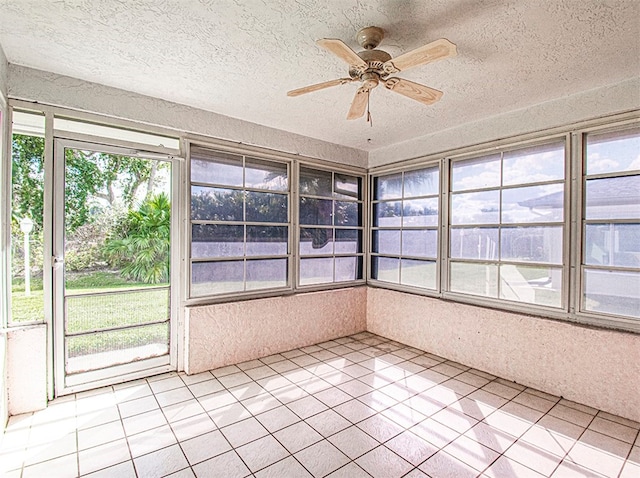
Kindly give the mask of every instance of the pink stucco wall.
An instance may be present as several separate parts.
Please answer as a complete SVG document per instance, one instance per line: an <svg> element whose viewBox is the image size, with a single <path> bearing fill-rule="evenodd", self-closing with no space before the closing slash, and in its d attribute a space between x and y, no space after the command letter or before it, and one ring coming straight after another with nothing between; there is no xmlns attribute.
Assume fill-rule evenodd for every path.
<svg viewBox="0 0 640 478"><path fill-rule="evenodd" d="M367 330L372 332L525 385L640 422L640 335L586 327L573 324L473 306L377 288L369 288L367 295Z"/></svg>
<svg viewBox="0 0 640 478"><path fill-rule="evenodd" d="M185 370L191 374L269 355L364 331L366 326L366 287L351 288L237 302L193 307L187 310L186 325L186 353Z"/></svg>

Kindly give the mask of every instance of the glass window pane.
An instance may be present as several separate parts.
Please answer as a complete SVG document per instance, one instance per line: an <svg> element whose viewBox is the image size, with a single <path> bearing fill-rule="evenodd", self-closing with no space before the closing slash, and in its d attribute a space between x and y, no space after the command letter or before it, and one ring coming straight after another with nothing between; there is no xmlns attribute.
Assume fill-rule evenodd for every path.
<svg viewBox="0 0 640 478"><path fill-rule="evenodd" d="M246 255L283 255L287 254L288 248L288 226L247 226L246 229L247 234Z"/></svg>
<svg viewBox="0 0 640 478"><path fill-rule="evenodd" d="M543 222L563 222L564 188L563 184L553 184L549 185L527 187L512 189L504 189L502 195L502 223L508 223Z"/></svg>
<svg viewBox="0 0 640 478"><path fill-rule="evenodd" d="M333 282L333 274L334 260L331 256L327 258L308 258L300 260L300 285L307 285Z"/></svg>
<svg viewBox="0 0 640 478"><path fill-rule="evenodd" d="M477 192L473 193L455 194L451 196L451 221L453 225L466 224L488 224L499 223L499 206L500 190L492 190L494 191Z"/></svg>
<svg viewBox="0 0 640 478"><path fill-rule="evenodd" d="M400 227L402 220L402 201L393 201L391 202L382 202L374 204L374 226L379 227Z"/></svg>
<svg viewBox="0 0 640 478"><path fill-rule="evenodd" d="M244 255L244 226L240 225L224 225L194 224L192 227L192 236L191 257L195 258L220 257L235 257Z"/></svg>
<svg viewBox="0 0 640 478"><path fill-rule="evenodd" d="M335 282L341 282L357 280L362 279L362 257L358 256L359 257L337 257L335 260Z"/></svg>
<svg viewBox="0 0 640 478"><path fill-rule="evenodd" d="M404 177L404 198L432 195L437 195L439 191L439 172L438 167L431 167L433 168L422 169L414 171L405 172Z"/></svg>
<svg viewBox="0 0 640 478"><path fill-rule="evenodd" d="M227 189L192 186L191 191L191 220L243 221L243 204L244 194L242 191Z"/></svg>
<svg viewBox="0 0 640 478"><path fill-rule="evenodd" d="M374 230L372 234L373 244L372 252L391 255L400 255L401 249L400 250L401 230Z"/></svg>
<svg viewBox="0 0 640 478"><path fill-rule="evenodd" d="M308 255L333 254L333 229L329 228L300 228L300 242L299 246L301 255Z"/></svg>
<svg viewBox="0 0 640 478"><path fill-rule="evenodd" d="M586 219L636 219L640 218L640 175L618 177L599 179L586 180Z"/></svg>
<svg viewBox="0 0 640 478"><path fill-rule="evenodd" d="M491 156L468 160L454 162L452 166L451 191L459 191L492 187L499 187L501 184L501 176L500 167L501 167L500 155Z"/></svg>
<svg viewBox="0 0 640 478"><path fill-rule="evenodd" d="M359 177L344 175L345 174L334 173L334 197L342 199L361 199L361 178Z"/></svg>
<svg viewBox="0 0 640 478"><path fill-rule="evenodd" d="M302 167L301 166L300 171L299 186L300 194L307 195L327 197L332 197L332 173L329 171L318 170Z"/></svg>
<svg viewBox="0 0 640 478"><path fill-rule="evenodd" d="M192 276L191 297L197 297L220 293L227 293L241 291L244 289L243 279L244 279L244 261L222 261L220 262L198 262L192 264Z"/></svg>
<svg viewBox="0 0 640 478"><path fill-rule="evenodd" d="M361 226L360 220L362 215L361 212L362 204L355 202L351 202L335 201L335 220L334 225L339 226Z"/></svg>
<svg viewBox="0 0 640 478"><path fill-rule="evenodd" d="M437 238L438 233L436 229L424 230L417 230L405 229L402 233L402 255L407 256L428 257L433 258L437 257Z"/></svg>
<svg viewBox="0 0 640 478"><path fill-rule="evenodd" d="M490 297L497 297L498 289L497 284L498 266L491 264L458 263L452 262L450 269L450 291Z"/></svg>
<svg viewBox="0 0 640 478"><path fill-rule="evenodd" d="M588 175L626 171L636 170L640 170L640 128L634 128L624 131L601 134L591 134L587 135L586 157L586 171Z"/></svg>
<svg viewBox="0 0 640 478"><path fill-rule="evenodd" d="M513 151L505 152L503 158L503 185L513 185L564 179L564 163L565 159L564 142L544 145Z"/></svg>
<svg viewBox="0 0 640 478"><path fill-rule="evenodd" d="M382 176L374 178L374 191L376 200L381 200L401 198L402 196L402 172L390 175Z"/></svg>
<svg viewBox="0 0 640 478"><path fill-rule="evenodd" d="M372 259L372 277L377 280L395 283L399 283L400 274L400 259L375 256Z"/></svg>
<svg viewBox="0 0 640 478"><path fill-rule="evenodd" d="M240 156L212 151L204 148L192 147L191 152L191 181L196 182L242 187L243 183L243 179L242 156Z"/></svg>
<svg viewBox="0 0 640 478"><path fill-rule="evenodd" d="M557 307L561 307L562 303L561 297L562 289L562 271L560 268L542 267L536 267L520 265L512 265L504 264L500 266L500 273L501 289L500 297L504 299L547 306Z"/></svg>
<svg viewBox="0 0 640 478"><path fill-rule="evenodd" d="M563 246L563 228L559 226L547 227L515 227L503 228L501 232L501 259L506 260L549 263L558 264L562 264Z"/></svg>
<svg viewBox="0 0 640 478"><path fill-rule="evenodd" d="M603 265L640 268L640 224L615 224L587 224L585 227L586 231L585 238L586 250L584 251L585 263L591 265Z"/></svg>
<svg viewBox="0 0 640 478"><path fill-rule="evenodd" d="M311 225L332 225L333 209L333 201L331 200L320 199L300 197L299 218L300 224Z"/></svg>
<svg viewBox="0 0 640 478"><path fill-rule="evenodd" d="M408 259L401 259L401 278L400 283L405 285L431 289L436 289L436 263L431 261L412 260Z"/></svg>
<svg viewBox="0 0 640 478"><path fill-rule="evenodd" d="M434 226L438 225L438 198L430 198L426 199L403 200L403 226Z"/></svg>
<svg viewBox="0 0 640 478"><path fill-rule="evenodd" d="M636 318L640 318L640 310L638 306L640 299L640 273L584 269L584 308L589 311L600 312Z"/></svg>
<svg viewBox="0 0 640 478"><path fill-rule="evenodd" d="M44 190L45 182L44 159L45 141L43 137L30 136L21 134L12 134L11 153L11 224L3 228L3 234L10 230L11 306L9 323L14 323L34 321L43 321L45 317L45 306L43 280L45 240L44 233ZM40 124L44 129L44 117L27 114L20 114L20 131L38 131ZM1 203L3 208L7 207L4 194ZM93 246L89 251L99 248ZM6 193L3 184L1 190ZM86 201L77 201L84 205ZM0 317L0 325L4 321ZM14 113L14 128L16 119ZM6 252L3 244L3 254ZM106 225L110 221L103 221Z"/></svg>
<svg viewBox="0 0 640 478"><path fill-rule="evenodd" d="M254 222L267 222L286 223L288 220L288 195L246 191L247 198L246 207L246 220Z"/></svg>
<svg viewBox="0 0 640 478"><path fill-rule="evenodd" d="M335 254L353 254L362 252L362 231L354 229L335 229Z"/></svg>
<svg viewBox="0 0 640 478"><path fill-rule="evenodd" d="M252 290L285 287L287 284L287 259L271 259L267 260L247 260L246 265L246 290Z"/></svg>
<svg viewBox="0 0 640 478"><path fill-rule="evenodd" d="M498 228L450 228L450 258L458 258L488 260L498 260Z"/></svg>
<svg viewBox="0 0 640 478"><path fill-rule="evenodd" d="M245 162L245 187L250 188L264 189L280 191L288 191L288 186L287 165L279 163L250 158L247 158Z"/></svg>

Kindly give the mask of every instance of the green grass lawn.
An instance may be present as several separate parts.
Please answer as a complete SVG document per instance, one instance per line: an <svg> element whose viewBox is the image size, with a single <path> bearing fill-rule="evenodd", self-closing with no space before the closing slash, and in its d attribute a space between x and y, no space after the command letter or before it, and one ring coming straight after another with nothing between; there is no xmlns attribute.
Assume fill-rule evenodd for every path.
<svg viewBox="0 0 640 478"><path fill-rule="evenodd" d="M74 273L67 273L65 286L67 296L86 293L94 293L127 289L140 289L162 285L168 286L168 284L161 284L153 285L128 281L122 278L118 272L102 271ZM20 323L44 320L44 296L42 278L34 277L31 281L31 295L26 297L24 282L21 278L12 280L12 296L11 319L13 323ZM157 297L150 295L149 300L135 305L141 305L140 309L145 309L145 305L153 304ZM125 305L126 313L130 315L132 308ZM119 304L104 304L112 308ZM84 304L91 305L86 300Z"/></svg>
<svg viewBox="0 0 640 478"><path fill-rule="evenodd" d="M168 343L168 323L170 315L169 305L170 301L168 288L147 290L149 287L168 286L168 284L152 285L127 281L116 272L68 273L65 286L66 304L65 328L67 334L76 334L85 332L98 331L87 335L78 335L67 339L67 355L71 357L135 347L155 343L164 344ZM23 280L15 281L12 288L12 322L17 323L44 320L44 295L41 278L34 278L31 283L31 295L26 297ZM101 330L125 326L141 326L123 330L105 331ZM103 295L84 295L85 293L116 292ZM160 321L166 321L160 324L143 325Z"/></svg>

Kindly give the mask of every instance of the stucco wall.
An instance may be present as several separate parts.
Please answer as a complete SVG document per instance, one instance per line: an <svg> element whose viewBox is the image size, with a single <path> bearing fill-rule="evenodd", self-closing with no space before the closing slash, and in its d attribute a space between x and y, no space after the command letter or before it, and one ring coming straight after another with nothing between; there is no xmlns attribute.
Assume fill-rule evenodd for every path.
<svg viewBox="0 0 640 478"><path fill-rule="evenodd" d="M215 138L272 149L277 151L295 154L362 167L367 165L367 152L240 120L203 110L123 90L52 73L9 64L9 97L92 112L143 123L171 128L181 131L209 136Z"/></svg>
<svg viewBox="0 0 640 478"><path fill-rule="evenodd" d="M185 367L188 373L196 373L226 365L233 364L364 331L366 324L366 287L351 288L245 301L188 308L186 320L186 356Z"/></svg>
<svg viewBox="0 0 640 478"><path fill-rule="evenodd" d="M1 45L0 46L0 94L5 98L7 97L8 79L8 66L7 59Z"/></svg>
<svg viewBox="0 0 640 478"><path fill-rule="evenodd" d="M7 379L8 413L12 415L38 410L46 407L47 401L47 388L46 325L40 325L10 329L7 334Z"/></svg>
<svg viewBox="0 0 640 478"><path fill-rule="evenodd" d="M403 160L425 156L523 134L531 133L615 114L640 109L640 77L602 88L583 92L523 109L483 119L386 147L369 152L369 167L381 166Z"/></svg>
<svg viewBox="0 0 640 478"><path fill-rule="evenodd" d="M367 296L367 329L372 332L525 385L640 422L640 335L584 327L578 325L484 308L377 288L369 288Z"/></svg>

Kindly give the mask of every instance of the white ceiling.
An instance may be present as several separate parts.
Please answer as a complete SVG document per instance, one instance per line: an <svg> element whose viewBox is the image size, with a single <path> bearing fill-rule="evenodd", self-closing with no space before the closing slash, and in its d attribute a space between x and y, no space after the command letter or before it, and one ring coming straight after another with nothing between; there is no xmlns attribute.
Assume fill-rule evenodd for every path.
<svg viewBox="0 0 640 478"><path fill-rule="evenodd" d="M0 43L10 63L58 73L180 103L280 129L364 150L372 150L469 122L640 76L640 0L325 0L61 0L0 0ZM396 75L445 91L442 99L430 108L379 87L371 94L372 127L363 119L348 122L345 118L358 84L348 84L294 98L286 97L286 91L347 75L347 65L314 43L319 38L339 38L358 51L354 33L368 24L382 27L387 35L379 47L394 56L443 37L457 44L459 55Z"/></svg>

